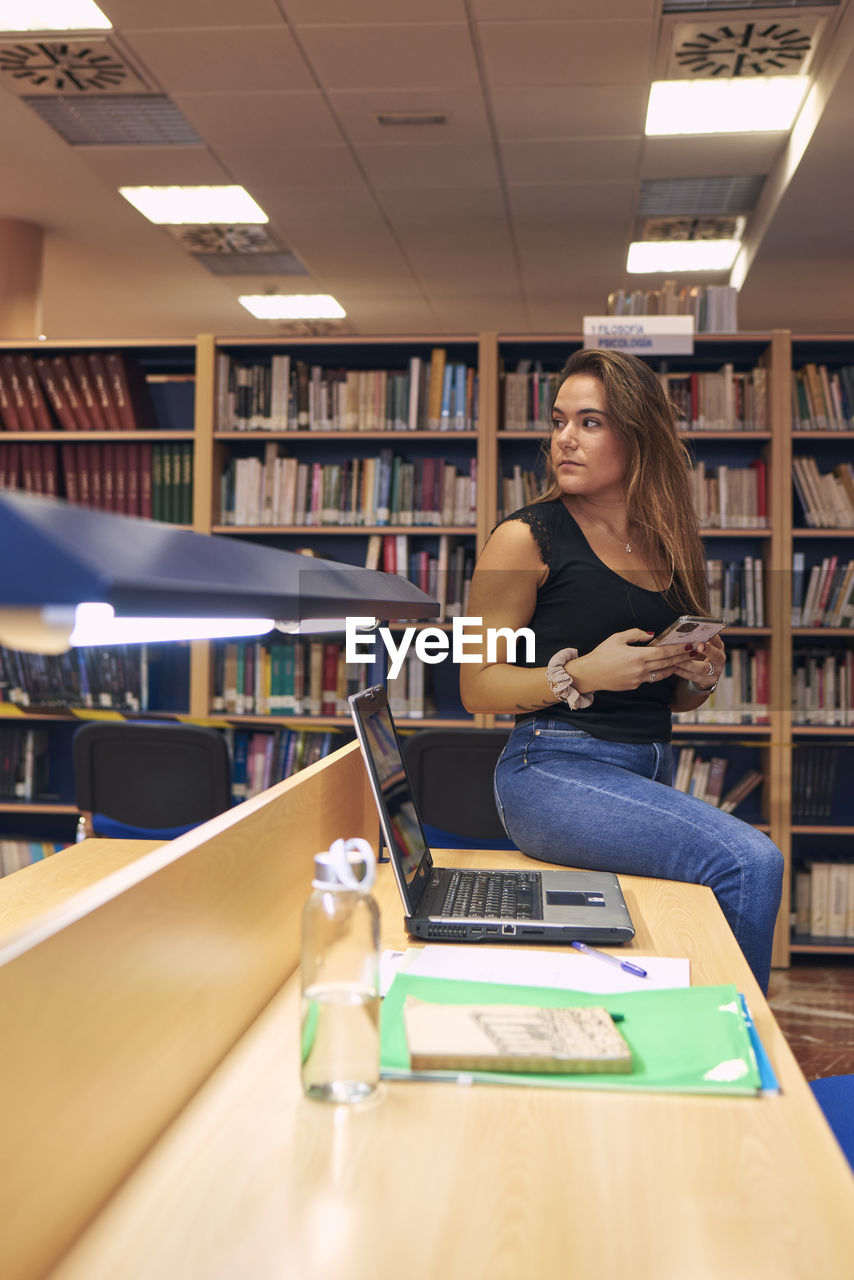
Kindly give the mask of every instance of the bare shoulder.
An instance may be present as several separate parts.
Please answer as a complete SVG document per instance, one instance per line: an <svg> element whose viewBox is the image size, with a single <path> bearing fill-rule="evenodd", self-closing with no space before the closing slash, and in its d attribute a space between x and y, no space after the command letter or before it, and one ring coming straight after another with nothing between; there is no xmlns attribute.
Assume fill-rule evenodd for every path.
<svg viewBox="0 0 854 1280"><path fill-rule="evenodd" d="M547 574L547 567L543 559L540 548L528 523L521 519L511 518L500 524L490 536L479 559L479 564L486 568L507 568L531 570L543 575Z"/></svg>

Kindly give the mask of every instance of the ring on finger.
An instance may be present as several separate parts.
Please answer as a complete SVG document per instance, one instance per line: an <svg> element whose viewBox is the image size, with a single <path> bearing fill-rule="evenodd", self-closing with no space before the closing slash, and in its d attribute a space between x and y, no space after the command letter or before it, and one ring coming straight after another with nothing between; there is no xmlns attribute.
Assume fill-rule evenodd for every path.
<svg viewBox="0 0 854 1280"><path fill-rule="evenodd" d="M650 682L654 682L656 680L657 676L655 672L654 672L650 674L649 680Z"/></svg>

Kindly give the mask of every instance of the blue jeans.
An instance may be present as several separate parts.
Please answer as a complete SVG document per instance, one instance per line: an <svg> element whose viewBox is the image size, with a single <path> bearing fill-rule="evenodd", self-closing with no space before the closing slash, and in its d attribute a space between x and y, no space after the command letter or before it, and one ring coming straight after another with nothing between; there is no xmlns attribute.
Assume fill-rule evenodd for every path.
<svg viewBox="0 0 854 1280"><path fill-rule="evenodd" d="M570 866L698 883L711 888L763 992L767 992L774 927L780 903L783 867L782 855L769 838L732 815L672 788L672 755L669 743L619 743L600 740L539 712L513 730L495 769L495 793L499 813L509 837L530 856Z"/></svg>

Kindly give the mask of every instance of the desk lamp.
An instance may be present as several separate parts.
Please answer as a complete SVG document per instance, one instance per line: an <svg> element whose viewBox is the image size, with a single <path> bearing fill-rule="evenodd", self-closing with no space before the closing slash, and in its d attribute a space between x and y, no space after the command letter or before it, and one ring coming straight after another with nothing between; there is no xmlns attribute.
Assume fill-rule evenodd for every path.
<svg viewBox="0 0 854 1280"><path fill-rule="evenodd" d="M227 538L192 532L152 521L75 506L60 500L0 490L0 645L46 653L61 653L73 645L263 634L274 629L305 634L342 629L348 614L384 620L436 617L441 606L404 577Z"/></svg>

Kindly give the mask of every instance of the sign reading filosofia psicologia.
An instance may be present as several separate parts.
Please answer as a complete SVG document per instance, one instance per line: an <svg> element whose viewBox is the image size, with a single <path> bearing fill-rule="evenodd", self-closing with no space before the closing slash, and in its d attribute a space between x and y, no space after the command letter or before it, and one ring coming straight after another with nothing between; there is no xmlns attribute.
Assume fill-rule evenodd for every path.
<svg viewBox="0 0 854 1280"><path fill-rule="evenodd" d="M689 315L642 315L638 316L586 316L583 320L583 347L617 351L639 355L692 355L694 350L694 317Z"/></svg>

